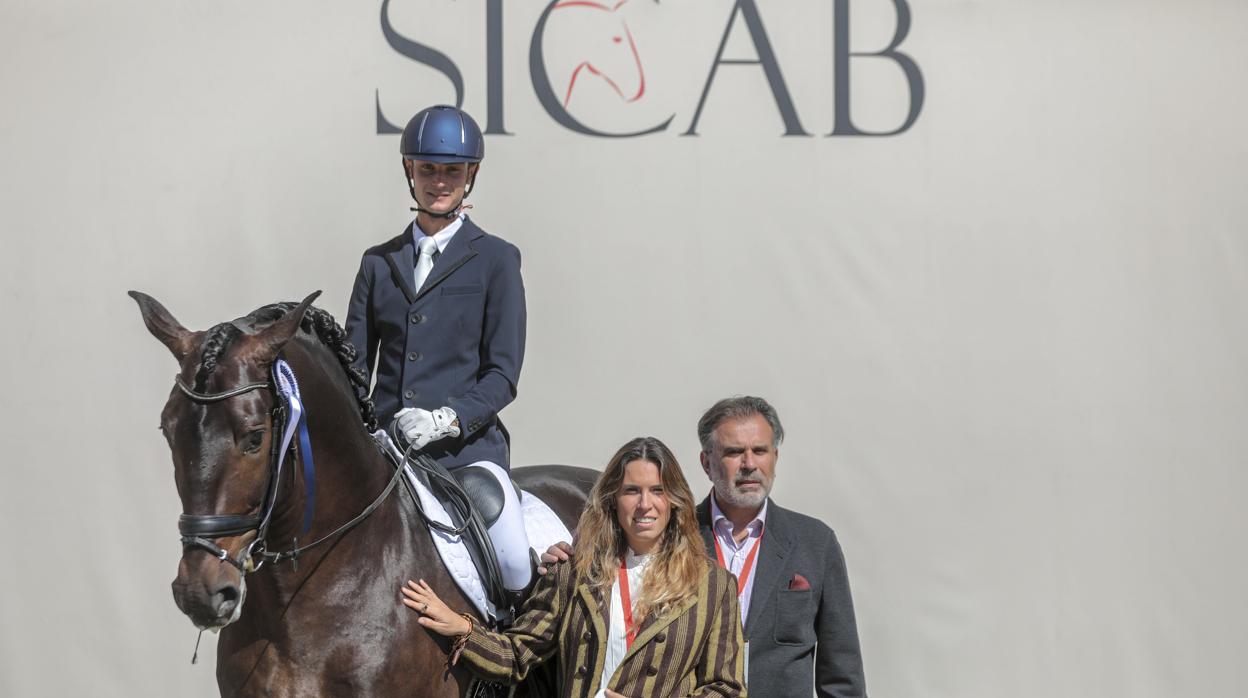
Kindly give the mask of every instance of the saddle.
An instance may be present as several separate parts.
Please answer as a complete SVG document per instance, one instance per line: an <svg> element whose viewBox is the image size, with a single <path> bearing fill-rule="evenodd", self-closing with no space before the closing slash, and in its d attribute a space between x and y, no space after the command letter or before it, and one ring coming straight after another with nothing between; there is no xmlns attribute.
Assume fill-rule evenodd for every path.
<svg viewBox="0 0 1248 698"><path fill-rule="evenodd" d="M496 478L478 468L463 467L449 472L434 459L428 456L421 456L418 468L430 474L428 481L431 490L453 520L455 527L463 530L463 541L476 568L480 574L489 600L500 614L498 620L502 627L509 626L527 594L527 589L519 593L509 592L504 587L496 551L487 531L500 517L505 502L503 489ZM511 481L517 497L521 496L519 488ZM425 516L427 524L433 526L434 522Z"/></svg>
<svg viewBox="0 0 1248 698"><path fill-rule="evenodd" d="M402 453L395 444L402 436L396 438L379 431L374 436L382 450L397 468L409 467L409 475L417 478L437 500L450 518L450 524L445 523L430 515L410 477L402 478L421 517L429 528L459 538L479 575L486 599L495 612L489 620L498 628L508 627L532 587L519 593L507 591L504 586L496 552L487 530L500 517L505 501L503 488L494 477L478 468L459 468L451 472L427 454ZM512 481L518 497L524 495L519 487ZM538 579L534 570L533 579Z"/></svg>

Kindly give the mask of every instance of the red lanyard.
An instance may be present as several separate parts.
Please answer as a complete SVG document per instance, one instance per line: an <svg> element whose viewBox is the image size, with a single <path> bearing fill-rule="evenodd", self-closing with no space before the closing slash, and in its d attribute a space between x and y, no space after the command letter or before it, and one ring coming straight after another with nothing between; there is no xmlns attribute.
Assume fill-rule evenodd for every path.
<svg viewBox="0 0 1248 698"><path fill-rule="evenodd" d="M620 592L620 598L622 606L626 632L626 647L630 648L637 634L637 629L633 621L632 607L627 570L625 566L625 559L621 556L621 565L619 571L618 577Z"/></svg>
<svg viewBox="0 0 1248 698"><path fill-rule="evenodd" d="M748 582L758 550L761 545L761 541L764 530L760 529L760 533L758 538L751 549L747 557L738 580L738 595L741 596L747 587ZM722 568L728 569L720 544L718 532L714 532L713 535L715 546L717 561Z"/></svg>

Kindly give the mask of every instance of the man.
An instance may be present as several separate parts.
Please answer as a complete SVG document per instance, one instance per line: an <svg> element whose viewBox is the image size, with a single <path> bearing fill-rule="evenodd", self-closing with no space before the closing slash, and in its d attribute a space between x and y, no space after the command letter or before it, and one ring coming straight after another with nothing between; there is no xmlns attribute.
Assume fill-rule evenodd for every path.
<svg viewBox="0 0 1248 698"><path fill-rule="evenodd" d="M400 143L403 171L417 214L401 235L365 251L353 289L344 329L358 352L356 366L369 376L376 363L376 383L372 392L381 425L389 425L392 417L409 442L450 469L468 468L504 499L504 507L489 532L498 557L505 588L515 592L528 587L533 569L518 499L508 477L509 442L498 413L515 398L525 346L526 311L518 248L480 229L464 212L464 201L473 188L484 157L484 138L474 119L457 107L440 105L420 111L406 125Z"/></svg>
<svg viewBox="0 0 1248 698"><path fill-rule="evenodd" d="M821 521L778 506L769 499L784 431L774 407L760 397L733 397L716 402L699 420L700 461L714 488L697 509L698 522L709 553L737 576L748 658L747 673L750 696L788 698L815 694L821 698L861 698L867 694L847 571L835 533Z"/></svg>
<svg viewBox="0 0 1248 698"><path fill-rule="evenodd" d="M712 493L697 507L696 516L709 555L736 576L747 651L747 684L751 698L801 698L814 694L821 698L865 698L865 680L845 562L834 532L821 521L781 507L769 499L784 431L774 407L760 397L735 397L718 401L698 421L701 465L713 484ZM567 560L572 549L555 546L541 557L544 564Z"/></svg>

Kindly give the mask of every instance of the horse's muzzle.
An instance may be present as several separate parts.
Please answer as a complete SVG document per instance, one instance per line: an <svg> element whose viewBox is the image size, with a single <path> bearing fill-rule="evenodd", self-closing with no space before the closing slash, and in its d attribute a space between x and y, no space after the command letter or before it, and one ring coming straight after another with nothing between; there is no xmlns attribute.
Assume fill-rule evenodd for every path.
<svg viewBox="0 0 1248 698"><path fill-rule="evenodd" d="M240 616L245 594L245 583L237 568L199 550L187 550L180 561L177 575L171 585L175 602L180 610L200 629L218 629L236 620Z"/></svg>

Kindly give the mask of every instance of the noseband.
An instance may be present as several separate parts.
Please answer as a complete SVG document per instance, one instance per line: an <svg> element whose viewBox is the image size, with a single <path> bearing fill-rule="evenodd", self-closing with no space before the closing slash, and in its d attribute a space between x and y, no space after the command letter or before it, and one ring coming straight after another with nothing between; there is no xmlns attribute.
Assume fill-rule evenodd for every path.
<svg viewBox="0 0 1248 698"><path fill-rule="evenodd" d="M220 560L236 567L244 575L260 569L266 561L276 563L288 559L297 565L298 556L308 550L346 532L369 516L394 488L403 469L398 469L383 492L356 517L311 544L301 547L295 537L289 551L272 552L267 549L266 538L278 497L286 453L299 458L304 464L305 500L302 533L308 533L314 513L315 491L315 470L305 414L293 371L285 361L278 359L274 363L271 381L251 383L216 393L200 393L186 385L180 376L175 377L176 386L190 400L199 404L213 404L260 389L269 389L277 399L271 412L272 431L269 464L269 476L264 503L258 513L244 514L180 515L178 526L183 547L204 549ZM237 536L256 531L256 538L234 558L213 539ZM296 428L299 432L298 454L294 438Z"/></svg>

